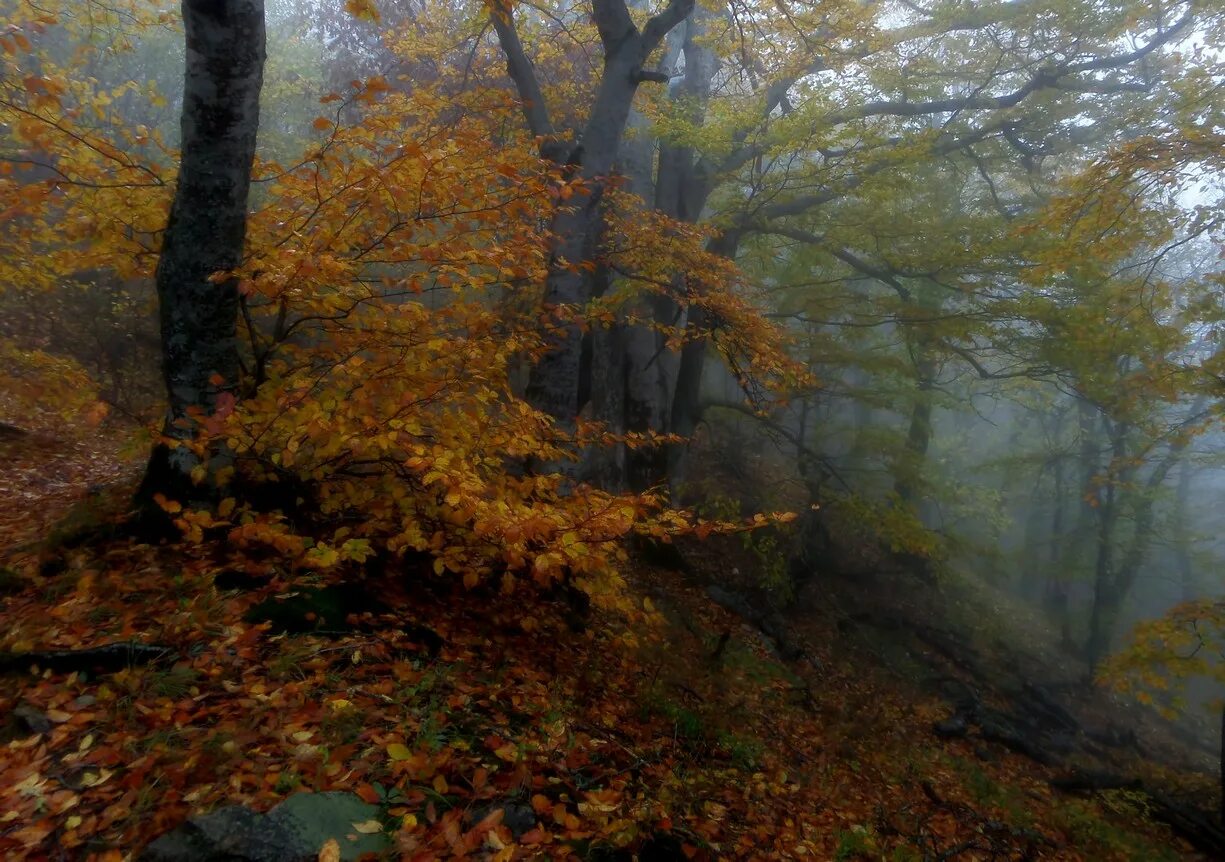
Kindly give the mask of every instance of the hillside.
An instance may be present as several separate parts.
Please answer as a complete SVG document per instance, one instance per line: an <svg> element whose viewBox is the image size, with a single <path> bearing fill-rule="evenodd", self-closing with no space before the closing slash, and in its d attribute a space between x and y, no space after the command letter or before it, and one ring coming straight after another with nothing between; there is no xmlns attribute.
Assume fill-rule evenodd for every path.
<svg viewBox="0 0 1225 862"><path fill-rule="evenodd" d="M1145 762L1161 748L1091 715L1103 695L1083 695L1069 702L1064 738L1019 723L1040 696L1057 716L1072 679L1008 644L1007 615L984 619L984 598L963 596L978 632L935 617L931 586L896 578L889 589L861 578L822 578L772 637L724 606L747 600L710 582L748 563L730 543L686 545L687 574L648 563L640 554L627 573L630 593L649 611L634 619L589 612L572 598L466 590L418 565L390 565L349 573L342 586L280 571L275 560L236 559L222 545L148 546L107 535L106 512L118 510L125 484L88 488L95 479L132 474L90 446L74 457L37 441L6 442L5 458L21 465L4 476L6 566L0 704L7 721L0 850L10 859L311 858L340 848L345 859L366 848L387 857L640 859L1141 860L1205 858L1159 820L1169 814L1135 788L1071 796L1050 783L1086 772L1088 752L1109 759L1092 767L1169 783L1173 773ZM307 823L254 814L306 793L341 792ZM286 821L319 842L308 853L283 834ZM116 644L139 645L81 655L66 652ZM49 488L41 479L54 469L61 481Z"/></svg>

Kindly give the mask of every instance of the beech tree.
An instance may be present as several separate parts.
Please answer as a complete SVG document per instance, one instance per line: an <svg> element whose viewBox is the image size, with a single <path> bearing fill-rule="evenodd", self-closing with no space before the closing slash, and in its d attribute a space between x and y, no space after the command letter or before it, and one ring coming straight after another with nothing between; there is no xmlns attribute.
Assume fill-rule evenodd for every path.
<svg viewBox="0 0 1225 862"><path fill-rule="evenodd" d="M197 496L196 486L223 467L227 457L219 450L203 451L194 445L202 421L233 409L240 374L236 332L239 303L237 278L230 272L242 263L247 220L247 206L259 121L259 100L266 55L263 0L184 0L182 9L186 43L186 64L181 125L181 156L177 184L157 266L156 281L162 342L162 366L168 404L163 433L167 441L156 445L137 496L148 505L157 495L182 501Z"/></svg>
<svg viewBox="0 0 1225 862"><path fill-rule="evenodd" d="M1194 2L1156 11L1131 3L1084 4L1073 14L1050 15L1040 4L992 3L976 7L875 4L736 4L724 8L665 9L653 20L673 16L650 75L670 80L668 88L620 88L634 103L609 126L594 108L606 95L608 23L626 7L629 23L649 18L647 4L569 6L519 13L533 25L516 27L513 7L499 7L492 20L529 128L564 154L575 142L592 143L584 130L619 130L619 153L583 163L589 178L616 171L645 205L676 220L709 226L709 250L735 260L755 237L770 236L808 244L859 274L914 278L920 270L871 240L891 230L881 216L897 211L881 204L899 184L943 164L958 174L972 173L982 195L964 219L1013 217L1034 198L1025 194L1026 178L1167 123L1170 110L1189 117L1205 95L1199 72L1211 60L1184 52L1181 44L1220 25L1216 10ZM702 413L701 381L709 338L724 324L688 301L700 286L676 272L670 289L635 304L616 327L595 327L586 361L578 326L566 329L558 350L535 369L531 392L540 404L546 381L567 381L558 391L591 391L591 413L614 428L691 434ZM556 243L573 242L560 259L583 261L553 275L551 291L571 278L582 287L565 293L565 304L581 312L599 278L623 281L626 274L602 270L598 223L579 226L579 214L590 202L563 208L569 223L555 223ZM660 481L663 469L648 447L639 447L624 460L636 486ZM828 228L850 211L869 216L865 236ZM582 407L568 394L548 411L564 418ZM663 344L648 331L680 325L685 333ZM601 385L583 389L584 360ZM587 22L595 23L599 41L587 38ZM983 236L998 236L998 225L989 225ZM575 88L591 101L574 103ZM1000 248L980 253L1001 258Z"/></svg>
<svg viewBox="0 0 1225 862"><path fill-rule="evenodd" d="M507 71L518 90L528 128L542 142L541 155L564 166L583 181L572 198L561 203L551 225L554 241L544 295L545 309L559 316L549 337L549 349L535 364L526 393L529 401L564 425L572 425L578 414L582 353L581 313L592 296L594 263L602 241L602 221L599 210L603 188L612 173L637 89L643 81L666 82L668 74L648 68L648 60L671 30L688 17L694 6L693 0L671 0L665 9L640 27L635 23L624 0L593 0L591 11L603 50L602 70L596 92L580 131L557 128L552 118L540 84L515 27L512 5L492 4L490 16L506 59Z"/></svg>

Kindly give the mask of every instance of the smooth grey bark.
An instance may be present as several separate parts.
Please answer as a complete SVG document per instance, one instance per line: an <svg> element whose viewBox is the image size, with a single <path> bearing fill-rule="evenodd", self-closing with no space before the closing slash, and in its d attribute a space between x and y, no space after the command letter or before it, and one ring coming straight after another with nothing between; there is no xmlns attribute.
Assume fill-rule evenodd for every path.
<svg viewBox="0 0 1225 862"><path fill-rule="evenodd" d="M210 497L209 483L197 488L190 475L202 461L188 448L173 443L193 439L200 429L200 421L236 392L240 370L236 334L239 298L236 279L210 280L214 273L235 268L241 263L246 230L247 205L259 120L259 100L265 60L264 3L260 0L185 0L182 4L186 43L186 66L181 128L181 157L178 180L156 272L162 347L162 367L168 402L163 431L166 440L155 447L137 498L147 507L156 493L180 500ZM219 452L203 460L210 475L226 460Z"/></svg>
<svg viewBox="0 0 1225 862"><path fill-rule="evenodd" d="M647 392L645 404L665 405L668 391L666 378L660 373L652 377L643 370L656 350L657 335L649 325L639 324L620 315L613 324L593 328L586 336L590 363L584 374L589 380L590 401L585 404L581 391L579 407L612 433L664 428L662 407L655 413L642 418L643 392ZM614 168L628 192L645 202L654 201L654 153L656 144L648 117L631 105ZM639 481L641 452L622 445L591 446L584 456L579 478L595 483L608 490L643 490L651 483ZM685 22L669 34L660 68L666 73L675 62L676 35L686 28ZM643 297L627 308L629 316L651 318L651 299ZM630 0L629 5L638 10L646 9L641 0ZM596 285L595 295L606 285ZM655 369L662 372L662 362Z"/></svg>
<svg viewBox="0 0 1225 862"><path fill-rule="evenodd" d="M636 431L664 430L688 437L696 427L701 367L705 360L705 344L685 345L679 357L666 349L666 338L660 332L638 330L627 341L627 383L626 406L627 430ZM693 224L700 219L712 186L699 172L699 160L693 148L661 141L653 200L656 210L675 220ZM669 94L676 108L697 126L704 119L719 62L716 54L703 42L711 12L699 6L687 21L675 44L684 53L684 74ZM626 460L630 486L638 491L669 479L673 468L679 468L681 451L676 447L650 447L630 451ZM655 295L641 312L660 324L673 327L686 320L696 332L706 325L702 310L690 308L685 319L678 298L683 292L684 274L676 274L672 296ZM727 256L734 257L734 248Z"/></svg>
<svg viewBox="0 0 1225 862"><path fill-rule="evenodd" d="M634 24L624 0L592 0L592 12L604 49L603 68L598 90L579 139L570 147L560 148L555 140L545 142L544 154L569 167L584 186L557 209L550 225L553 239L544 294L544 307L559 317L545 334L545 352L532 369L525 394L530 404L553 417L560 428L573 429L579 408L583 345L582 326L577 318L593 294L593 263L589 251L599 248L602 225L598 210L607 180L612 171L637 88L643 80L658 80L661 75L645 70L646 61L665 36L691 13L695 0L672 0L664 10L650 19L641 30ZM513 21L496 11L491 17L507 60L508 73L518 89L528 127L543 139L556 137L538 82L515 31Z"/></svg>

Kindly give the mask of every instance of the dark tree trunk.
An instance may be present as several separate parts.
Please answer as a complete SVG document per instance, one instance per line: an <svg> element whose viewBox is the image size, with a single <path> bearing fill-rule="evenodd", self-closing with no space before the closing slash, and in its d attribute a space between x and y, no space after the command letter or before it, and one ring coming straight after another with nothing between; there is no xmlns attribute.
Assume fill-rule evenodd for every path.
<svg viewBox="0 0 1225 862"><path fill-rule="evenodd" d="M702 408L700 397L702 375L705 363L707 340L705 333L710 325L705 309L691 305L686 320L686 340L682 348L670 415L670 432L684 438L692 436L701 418ZM707 250L733 260L738 250L740 234L730 230L711 240ZM683 461L687 446L684 442L670 446L667 455L668 479L673 483L683 479Z"/></svg>
<svg viewBox="0 0 1225 862"><path fill-rule="evenodd" d="M208 480L201 487L192 481L192 471L201 465L210 477L225 460L216 452L199 456L188 447L174 444L194 439L204 418L231 404L238 384L239 366L236 337L238 298L236 279L209 281L214 273L235 268L241 263L246 229L247 202L259 120L259 101L265 57L264 9L262 0L184 0L182 7L186 38L186 70L181 127L181 158L177 185L156 273L161 329L163 375L169 402L163 432L166 440L155 447L137 498L147 510L157 493L173 499L207 499L211 494Z"/></svg>
<svg viewBox="0 0 1225 862"><path fill-rule="evenodd" d="M1109 647L1118 613L1134 585L1143 565L1156 530L1156 496L1172 470L1183 460L1192 437L1175 433L1166 455L1153 466L1142 487L1130 492L1135 496L1132 511L1133 528L1129 542L1116 562L1112 558L1108 546L1104 569L1100 553L1095 582L1094 610L1091 618L1088 654L1091 668L1095 667ZM1118 422L1111 430L1113 464L1126 464L1115 478L1121 487L1131 488L1137 467L1128 461L1126 442L1130 427ZM1112 522L1119 516L1113 480L1106 490L1106 503L1099 514ZM1181 430L1201 419L1207 399L1202 397L1193 404L1190 417ZM1113 523L1108 530L1113 535Z"/></svg>
<svg viewBox="0 0 1225 862"><path fill-rule="evenodd" d="M936 370L936 364L925 344L919 344L916 350L915 368L916 374L916 394L910 417L904 450L900 463L895 467L896 473L894 489L899 499L912 508L918 503L922 484L922 474L931 440L933 407L932 392Z"/></svg>
<svg viewBox="0 0 1225 862"><path fill-rule="evenodd" d="M1123 478L1119 475L1108 475L1105 486L1096 496L1097 532L1097 543L1094 573L1094 590L1085 655L1091 673L1095 671L1109 647L1114 622L1122 603L1116 575L1113 546L1118 509L1118 495L1116 484ZM1112 423L1108 429L1111 442L1111 463L1107 472L1116 470L1123 462L1126 452L1125 443L1127 428L1120 423Z"/></svg>
<svg viewBox="0 0 1225 862"><path fill-rule="evenodd" d="M1044 608L1060 628L1062 641L1067 644L1072 642L1069 612L1069 591L1068 574L1063 564L1065 496L1065 482L1064 478L1065 464L1062 456L1057 455L1053 464L1053 510L1051 518L1051 532L1049 546L1047 579L1044 595Z"/></svg>

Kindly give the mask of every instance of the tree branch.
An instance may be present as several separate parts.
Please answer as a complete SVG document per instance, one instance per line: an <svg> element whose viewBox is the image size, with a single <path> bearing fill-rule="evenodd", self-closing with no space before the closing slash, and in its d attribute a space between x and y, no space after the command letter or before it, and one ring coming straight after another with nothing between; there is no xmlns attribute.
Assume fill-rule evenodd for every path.
<svg viewBox="0 0 1225 862"><path fill-rule="evenodd" d="M643 37L644 57L650 54L671 30L687 18L693 11L695 4L695 0L671 0L665 9L648 20L643 30Z"/></svg>
<svg viewBox="0 0 1225 862"><path fill-rule="evenodd" d="M1089 81L1062 81L1066 77L1086 72L1124 68L1143 58L1171 40L1189 26L1193 19L1193 14L1189 11L1170 28L1161 32L1139 49L1127 53L1111 55L1079 63L1039 67L1023 85L1010 93L997 96L976 95L919 102L900 100L884 100L868 102L855 108L832 113L823 118L822 126L834 126L854 120L880 116L894 116L909 117L974 110L1001 110L1014 107L1030 95L1043 89L1060 88L1083 92L1111 93L1145 89L1145 85Z"/></svg>
<svg viewBox="0 0 1225 862"><path fill-rule="evenodd" d="M510 6L492 0L488 4L490 11L490 20L498 36L500 45L506 59L507 71L518 92L524 116L530 131L539 138L552 138L555 133L545 100L533 67L525 52L513 20L513 12Z"/></svg>

